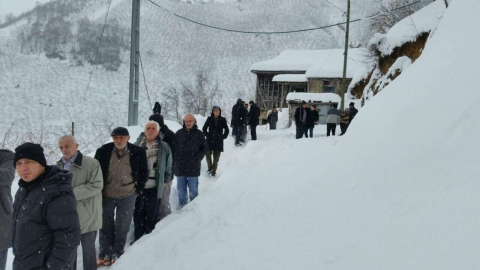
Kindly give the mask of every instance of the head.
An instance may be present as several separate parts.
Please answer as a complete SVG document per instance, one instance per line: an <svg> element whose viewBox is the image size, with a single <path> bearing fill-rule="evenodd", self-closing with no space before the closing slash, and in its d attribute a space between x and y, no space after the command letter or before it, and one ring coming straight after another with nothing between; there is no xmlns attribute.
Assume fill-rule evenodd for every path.
<svg viewBox="0 0 480 270"><path fill-rule="evenodd" d="M330 108L335 108L336 107L335 104L331 103L330 104Z"/></svg>
<svg viewBox="0 0 480 270"><path fill-rule="evenodd" d="M117 127L112 131L111 135L116 148L122 150L123 148L124 150L127 145L130 138L128 129L127 129L123 127Z"/></svg>
<svg viewBox="0 0 480 270"><path fill-rule="evenodd" d="M277 110L277 108L275 107L273 107L273 112L276 112Z"/></svg>
<svg viewBox="0 0 480 270"><path fill-rule="evenodd" d="M43 148L38 144L26 143L21 145L15 149L14 164L19 175L25 182L30 182L34 180L44 173L47 165L43 150Z"/></svg>
<svg viewBox="0 0 480 270"><path fill-rule="evenodd" d="M315 105L311 105L310 108L312 111L316 110L316 106Z"/></svg>
<svg viewBox="0 0 480 270"><path fill-rule="evenodd" d="M307 108L307 102L306 101L302 101L302 108L305 108L303 109Z"/></svg>
<svg viewBox="0 0 480 270"><path fill-rule="evenodd" d="M255 103L252 101L249 102L250 106L251 106Z"/></svg>
<svg viewBox="0 0 480 270"><path fill-rule="evenodd" d="M248 109L249 106L246 102L244 105L244 108Z"/></svg>
<svg viewBox="0 0 480 270"><path fill-rule="evenodd" d="M61 137L60 137L58 141L58 146L64 158L68 161L69 161L77 154L78 148L78 144L76 141L75 137L70 135L66 135Z"/></svg>
<svg viewBox="0 0 480 270"><path fill-rule="evenodd" d="M349 108L354 108L354 104L355 106L354 102L352 102L349 104Z"/></svg>
<svg viewBox="0 0 480 270"><path fill-rule="evenodd" d="M218 118L219 117L221 112L219 107L215 106L212 110L212 115L213 113L214 118Z"/></svg>
<svg viewBox="0 0 480 270"><path fill-rule="evenodd" d="M152 142L157 138L160 133L160 126L157 122L153 121L148 121L150 122L147 122L144 129L144 133L146 137L148 142Z"/></svg>
<svg viewBox="0 0 480 270"><path fill-rule="evenodd" d="M158 123L161 128L165 126L163 116L159 114L154 114L149 117L149 121L154 121Z"/></svg>
<svg viewBox="0 0 480 270"><path fill-rule="evenodd" d="M184 123L187 130L191 130L195 124L196 122L196 121L195 117L191 114L186 114L188 115L185 115L184 119Z"/></svg>

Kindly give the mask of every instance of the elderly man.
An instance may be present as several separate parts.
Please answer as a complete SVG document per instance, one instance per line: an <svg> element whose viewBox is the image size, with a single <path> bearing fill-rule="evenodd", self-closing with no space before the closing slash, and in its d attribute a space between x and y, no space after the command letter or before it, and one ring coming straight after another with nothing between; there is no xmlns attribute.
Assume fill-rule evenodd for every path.
<svg viewBox="0 0 480 270"><path fill-rule="evenodd" d="M18 174L21 178L18 183L20 187L16 193L13 208L12 226L13 234L13 253L15 257L13 264L13 270L46 269L73 269L72 260L76 254L77 247L80 243L81 233L77 211L77 207L72 186L72 174L55 166L48 166L41 145L26 142L15 149L14 163Z"/></svg>
<svg viewBox="0 0 480 270"><path fill-rule="evenodd" d="M11 187L14 179L15 173L15 168L13 164L14 155L11 151L4 149L0 149L0 233L0 256L0 270L5 270L8 251L8 248L11 247L11 226L12 204Z"/></svg>
<svg viewBox="0 0 480 270"><path fill-rule="evenodd" d="M111 134L113 142L104 145L96 151L95 157L100 163L102 171L104 183L103 194L103 226L100 232L100 252L97 261L98 266L114 264L119 257L123 254L129 228L133 215L135 202L138 194L142 194L145 184L148 179L148 167L145 149L129 143L130 136L128 130L122 127L118 127L113 130Z"/></svg>
<svg viewBox="0 0 480 270"><path fill-rule="evenodd" d="M169 208L169 194L172 178L172 156L170 148L167 143L163 142L160 137L160 125L154 121L149 121L145 126L145 131L138 139L136 144L146 150L149 174L149 178L145 185L145 189L143 193L137 197L136 201L134 214L135 234L134 241L153 231L157 222L159 213L159 205L161 201Z"/></svg>
<svg viewBox="0 0 480 270"><path fill-rule="evenodd" d="M201 160L205 157L206 147L205 137L202 131L198 130L196 120L193 115L187 114L184 118L183 128L176 132L176 141L175 174L177 178L177 188L179 196L179 203L182 208L188 203L187 194L187 186L188 186L191 202L198 194L198 177L200 176L201 164Z"/></svg>
<svg viewBox="0 0 480 270"><path fill-rule="evenodd" d="M72 171L73 177L72 184L73 190L77 203L77 210L80 222L81 233L81 241L83 257L83 269L97 269L95 242L98 230L102 228L102 200L103 178L99 162L95 159L84 155L78 150L78 144L73 136L67 135L59 138L58 142L58 146L63 156L61 160L57 162L57 166L64 170ZM76 255L73 262L76 267Z"/></svg>

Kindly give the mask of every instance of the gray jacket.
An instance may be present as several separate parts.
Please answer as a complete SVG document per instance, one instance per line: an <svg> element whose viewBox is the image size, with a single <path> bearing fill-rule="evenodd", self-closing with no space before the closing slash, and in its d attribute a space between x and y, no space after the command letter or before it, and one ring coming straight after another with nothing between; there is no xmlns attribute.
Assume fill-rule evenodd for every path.
<svg viewBox="0 0 480 270"><path fill-rule="evenodd" d="M8 249L11 245L11 227L12 205L13 202L11 194L11 186L14 179L15 174L14 159L14 155L11 151L2 149L0 152L0 251Z"/></svg>
<svg viewBox="0 0 480 270"><path fill-rule="evenodd" d="M168 144L164 142L159 138L160 148L157 157L157 164L155 172L155 180L157 187L157 198L160 199L163 197L164 184L173 181L172 162L172 154L170 148ZM135 144L143 148L146 148L146 136L142 132L137 140Z"/></svg>
<svg viewBox="0 0 480 270"><path fill-rule="evenodd" d="M102 198L103 180L102 171L99 162L93 158L85 156L79 151L77 157L70 167L70 170L73 175L72 185L77 205L77 210L79 218L81 231L82 234L89 232L97 231L102 228ZM63 169L64 165L60 160L56 165L62 169Z"/></svg>
<svg viewBox="0 0 480 270"><path fill-rule="evenodd" d="M327 121L326 119L327 124L339 124L339 122L340 118L338 109L334 108L330 108L327 113Z"/></svg>

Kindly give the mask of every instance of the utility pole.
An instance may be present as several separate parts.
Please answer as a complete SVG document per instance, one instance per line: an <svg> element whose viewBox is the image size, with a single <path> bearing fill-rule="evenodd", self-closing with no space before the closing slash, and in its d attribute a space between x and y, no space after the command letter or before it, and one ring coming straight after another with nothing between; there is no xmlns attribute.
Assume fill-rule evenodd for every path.
<svg viewBox="0 0 480 270"><path fill-rule="evenodd" d="M139 55L140 21L140 0L132 0L132 14L131 37L131 46L130 69L129 96L128 122L128 126L137 125L138 123L138 116L139 94Z"/></svg>
<svg viewBox="0 0 480 270"><path fill-rule="evenodd" d="M344 63L343 74L343 75L341 83L341 107L340 111L344 112L345 104L345 96L347 88L346 79L347 65L348 55L349 35L350 12L350 0L348 0L347 13L346 35L345 40Z"/></svg>

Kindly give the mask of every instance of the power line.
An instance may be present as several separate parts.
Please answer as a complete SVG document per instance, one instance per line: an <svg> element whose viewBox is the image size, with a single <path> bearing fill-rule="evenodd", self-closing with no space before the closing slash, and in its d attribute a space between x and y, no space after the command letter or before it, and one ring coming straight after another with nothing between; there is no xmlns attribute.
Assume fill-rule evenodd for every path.
<svg viewBox="0 0 480 270"><path fill-rule="evenodd" d="M152 104L150 100L150 98L146 82L144 68L143 70L143 65L141 55L139 52L139 57L142 71L144 82L144 83L146 90L148 100L151 108L153 109Z"/></svg>
<svg viewBox="0 0 480 270"><path fill-rule="evenodd" d="M192 23L209 28L219 30L230 32L238 33L251 34L283 34L304 32L318 30L342 25L347 24L347 22L343 22L324 26L304 29L297 30L283 31L243 31L214 26L203 23L184 17L169 10L161 6L155 2L151 0L146 0L154 5L167 12L179 18ZM419 0L414 2L394 9L376 14L366 17L353 20L350 20L350 23L371 19L383 14L393 12L419 3L424 0Z"/></svg>
<svg viewBox="0 0 480 270"><path fill-rule="evenodd" d="M99 51L102 39L106 25L109 13L110 5L111 7L112 0L109 0L109 5L108 5L104 23L101 34L99 38L99 39L95 55L94 60L92 65L92 69L90 73L89 80L87 86L81 106L80 111L80 115L83 110L84 102L85 102L92 76L96 66L96 61Z"/></svg>

